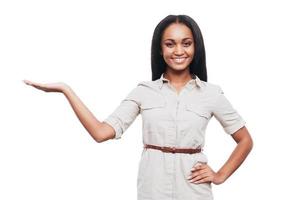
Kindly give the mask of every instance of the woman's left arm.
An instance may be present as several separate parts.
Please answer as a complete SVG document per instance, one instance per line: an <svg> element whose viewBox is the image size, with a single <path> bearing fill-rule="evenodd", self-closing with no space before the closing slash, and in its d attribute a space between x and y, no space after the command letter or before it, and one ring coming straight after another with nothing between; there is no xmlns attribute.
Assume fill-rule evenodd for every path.
<svg viewBox="0 0 300 200"><path fill-rule="evenodd" d="M237 144L234 150L227 161L225 163L216 174L215 179L214 181L213 179L213 183L217 184L221 184L222 183L233 174L233 173L243 162L246 158L250 152L253 146L253 142L251 137L246 127L244 126L233 134L231 135Z"/></svg>
<svg viewBox="0 0 300 200"><path fill-rule="evenodd" d="M225 96L223 91L221 87L218 87L216 99L213 105L212 113L220 123L224 129L227 134L230 134L237 144L234 150L228 159L222 167L215 173L210 167L210 166L205 163L197 163L192 169L192 175L188 179L192 182L197 183L212 182L215 184L219 184L223 183L226 179L230 177L233 172L242 164L251 150L253 146L253 142L251 137L245 125L245 121L244 120L233 107L229 100Z"/></svg>
<svg viewBox="0 0 300 200"><path fill-rule="evenodd" d="M251 137L246 127L244 126L231 135L237 144L237 145L227 161L225 163L217 172L215 172L211 169L209 165L205 164L201 164L196 166L192 169L191 179L190 182L198 183L211 182L217 185L222 183L233 174L234 171L238 169L238 168L243 162L246 158L247 156L250 152L253 146L253 142Z"/></svg>

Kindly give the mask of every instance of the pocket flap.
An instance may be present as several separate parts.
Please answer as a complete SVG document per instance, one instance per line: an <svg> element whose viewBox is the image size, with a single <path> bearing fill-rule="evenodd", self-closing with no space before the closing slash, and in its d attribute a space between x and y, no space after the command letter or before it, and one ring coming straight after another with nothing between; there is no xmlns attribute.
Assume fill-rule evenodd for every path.
<svg viewBox="0 0 300 200"><path fill-rule="evenodd" d="M166 104L165 101L159 101L153 100L155 101L150 101L144 102L141 104L141 108L142 110L156 108L160 108L165 107Z"/></svg>
<svg viewBox="0 0 300 200"><path fill-rule="evenodd" d="M192 112L202 117L204 117L208 119L211 117L211 113L210 113L206 110L203 109L205 108L198 106L200 105L192 104L186 104L186 108L187 110Z"/></svg>

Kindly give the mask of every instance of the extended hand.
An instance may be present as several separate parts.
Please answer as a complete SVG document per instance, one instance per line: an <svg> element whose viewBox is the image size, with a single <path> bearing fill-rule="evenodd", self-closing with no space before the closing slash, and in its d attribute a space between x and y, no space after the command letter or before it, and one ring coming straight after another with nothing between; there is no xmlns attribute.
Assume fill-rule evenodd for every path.
<svg viewBox="0 0 300 200"><path fill-rule="evenodd" d="M220 174L217 173L212 170L210 166L204 163L202 163L198 162L192 169L191 172L192 172L190 176L188 178L189 182L197 184L202 183L211 183L211 182L217 185L223 183L224 181Z"/></svg>
<svg viewBox="0 0 300 200"><path fill-rule="evenodd" d="M62 91L68 87L68 85L62 82L53 83L49 83L45 84L32 82L33 81L23 80L24 83L28 85L32 86L38 89L42 90L46 92L64 92Z"/></svg>

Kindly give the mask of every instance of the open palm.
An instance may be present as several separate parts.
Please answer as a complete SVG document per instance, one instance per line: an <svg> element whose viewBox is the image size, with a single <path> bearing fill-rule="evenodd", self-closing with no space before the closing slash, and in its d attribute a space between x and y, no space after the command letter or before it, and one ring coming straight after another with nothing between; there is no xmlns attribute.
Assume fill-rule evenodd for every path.
<svg viewBox="0 0 300 200"><path fill-rule="evenodd" d="M28 85L32 86L38 89L42 90L46 92L61 92L66 88L68 87L67 84L66 84L62 82L51 83L47 83L43 84L44 83L38 83L27 80L23 80L24 83Z"/></svg>

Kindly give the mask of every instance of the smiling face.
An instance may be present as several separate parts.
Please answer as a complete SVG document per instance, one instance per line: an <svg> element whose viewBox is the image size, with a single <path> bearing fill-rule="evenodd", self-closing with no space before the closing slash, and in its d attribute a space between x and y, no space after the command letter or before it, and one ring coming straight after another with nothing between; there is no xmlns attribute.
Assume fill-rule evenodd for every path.
<svg viewBox="0 0 300 200"><path fill-rule="evenodd" d="M162 55L169 68L176 71L181 70L179 71L186 69L192 61L194 56L194 41L192 33L190 29L185 25L181 23L172 23L165 29L162 36L161 43Z"/></svg>

